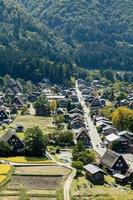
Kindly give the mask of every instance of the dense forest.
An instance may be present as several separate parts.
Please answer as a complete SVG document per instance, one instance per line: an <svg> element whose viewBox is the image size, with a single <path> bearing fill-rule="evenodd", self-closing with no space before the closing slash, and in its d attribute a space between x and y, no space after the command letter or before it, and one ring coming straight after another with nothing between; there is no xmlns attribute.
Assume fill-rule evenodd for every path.
<svg viewBox="0 0 133 200"><path fill-rule="evenodd" d="M0 75L3 75L7 73L13 76L19 76L23 78L32 79L33 81L37 81L43 77L48 77L53 81L62 83L64 80L68 80L73 72L75 71L75 66L78 66L91 69L96 68L107 68L123 70L133 70L133 0L0 0Z"/></svg>
<svg viewBox="0 0 133 200"><path fill-rule="evenodd" d="M9 74L15 77L19 77L33 80L34 81L38 81L44 77L48 77L52 80L50 81L62 83L65 80L70 79L70 75L72 71L72 66L70 60L65 58L70 56L68 55L63 56L62 51L66 48L66 44L61 43L57 44L58 39L54 35L52 31L46 26L42 23L41 23L36 19L25 9L23 5L16 0L0 0L0 75Z"/></svg>

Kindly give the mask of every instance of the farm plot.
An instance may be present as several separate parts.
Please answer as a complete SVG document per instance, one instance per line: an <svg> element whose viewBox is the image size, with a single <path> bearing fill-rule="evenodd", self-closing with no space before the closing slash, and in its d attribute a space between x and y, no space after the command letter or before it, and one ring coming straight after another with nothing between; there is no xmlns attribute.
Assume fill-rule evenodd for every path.
<svg viewBox="0 0 133 200"><path fill-rule="evenodd" d="M44 199L44 197L31 197L30 200L52 200L56 200L56 198L46 198Z"/></svg>
<svg viewBox="0 0 133 200"><path fill-rule="evenodd" d="M2 196L4 197L0 197L0 200L19 200L19 197L12 196L8 197L10 196Z"/></svg>
<svg viewBox="0 0 133 200"><path fill-rule="evenodd" d="M19 185L23 185L26 189L30 190L34 190L49 189L55 190L59 188L61 183L63 179L63 176L35 176L37 175L31 176L24 176L26 175L20 176L22 175L18 176L14 175L11 180L9 184L9 186L11 185L15 187L15 186Z"/></svg>
<svg viewBox="0 0 133 200"><path fill-rule="evenodd" d="M66 176L70 173L70 169L60 166L54 166L50 165L52 166L36 166L28 167L30 166L26 167L16 167L15 170L14 174L23 175L33 175L31 174L40 175L59 175Z"/></svg>

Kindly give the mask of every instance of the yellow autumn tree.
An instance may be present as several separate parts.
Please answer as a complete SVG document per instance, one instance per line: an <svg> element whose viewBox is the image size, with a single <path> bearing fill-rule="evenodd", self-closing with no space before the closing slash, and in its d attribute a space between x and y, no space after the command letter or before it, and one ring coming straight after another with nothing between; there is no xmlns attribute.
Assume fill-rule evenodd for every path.
<svg viewBox="0 0 133 200"><path fill-rule="evenodd" d="M55 112L57 108L57 101L56 100L52 100L50 103L50 108L52 112Z"/></svg>
<svg viewBox="0 0 133 200"><path fill-rule="evenodd" d="M133 110L129 109L126 107L120 107L118 108L113 112L112 117L112 121L115 126L119 131L126 130L133 131Z"/></svg>

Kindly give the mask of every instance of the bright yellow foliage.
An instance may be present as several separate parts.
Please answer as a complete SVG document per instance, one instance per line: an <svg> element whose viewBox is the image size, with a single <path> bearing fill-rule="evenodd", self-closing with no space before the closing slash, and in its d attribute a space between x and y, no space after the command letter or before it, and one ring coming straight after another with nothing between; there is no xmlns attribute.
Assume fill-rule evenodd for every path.
<svg viewBox="0 0 133 200"><path fill-rule="evenodd" d="M6 174L11 170L11 166L7 164L0 164L0 176L2 174Z"/></svg>
<svg viewBox="0 0 133 200"><path fill-rule="evenodd" d="M46 160L46 158L42 157L39 158L35 157L29 157L21 156L17 156L15 157L2 157L0 158L1 160L5 160L13 162L22 163L29 163L27 162L32 163L45 163L48 164L46 163L50 164L54 162L50 160Z"/></svg>
<svg viewBox="0 0 133 200"><path fill-rule="evenodd" d="M129 109L126 107L121 107L117 108L113 113L112 116L112 121L113 123L116 127L117 128L122 131L123 130L127 130L132 131L133 129L133 110Z"/></svg>
<svg viewBox="0 0 133 200"><path fill-rule="evenodd" d="M52 100L50 104L51 111L53 111L54 112L57 108L57 101L56 100Z"/></svg>

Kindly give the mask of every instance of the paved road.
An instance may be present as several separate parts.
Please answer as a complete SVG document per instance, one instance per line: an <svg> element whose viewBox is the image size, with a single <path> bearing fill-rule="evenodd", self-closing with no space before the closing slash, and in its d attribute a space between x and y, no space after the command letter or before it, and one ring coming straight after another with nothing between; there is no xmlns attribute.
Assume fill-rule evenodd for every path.
<svg viewBox="0 0 133 200"><path fill-rule="evenodd" d="M90 137L92 142L93 149L101 156L103 156L106 150L106 148L103 148L101 144L102 144L102 142L97 131L95 125L94 127L93 122L90 117L90 109L87 107L83 98L82 92L79 89L78 82L76 82L76 90L79 100L79 101L81 104L83 108L84 112L86 126L89 132Z"/></svg>
<svg viewBox="0 0 133 200"><path fill-rule="evenodd" d="M90 110L86 105L84 101L83 96L80 90L79 89L78 82L76 82L76 89L79 100L79 101L81 104L83 108L85 117L86 126L89 127L89 134L92 142L93 148L100 156L103 156L105 152L108 149L106 148L102 148L102 142L97 131L95 126L94 126L92 121L90 117ZM131 153L129 158L129 155L123 154L122 154L126 161L129 165L132 170L133 168L133 156Z"/></svg>
<svg viewBox="0 0 133 200"><path fill-rule="evenodd" d="M76 174L76 170L75 169L71 167L72 171L72 172L66 181L64 187L64 200L70 200L70 193L69 195L70 188L72 181ZM69 166L69 168L70 168L70 167Z"/></svg>

